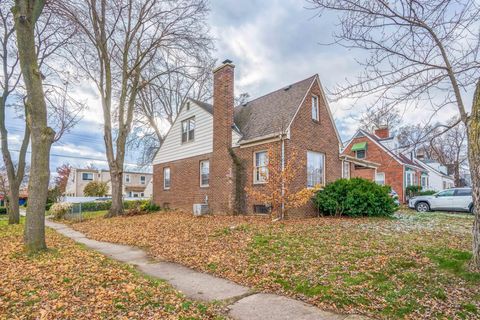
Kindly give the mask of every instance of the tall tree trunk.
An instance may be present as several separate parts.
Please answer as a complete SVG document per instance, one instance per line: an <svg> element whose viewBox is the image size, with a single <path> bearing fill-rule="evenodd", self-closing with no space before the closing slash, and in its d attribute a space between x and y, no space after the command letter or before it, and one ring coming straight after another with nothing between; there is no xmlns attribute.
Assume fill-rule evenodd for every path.
<svg viewBox="0 0 480 320"><path fill-rule="evenodd" d="M8 218L8 223L11 224L19 224L20 220L19 207L19 188L15 186L10 186L9 189L8 195L9 199Z"/></svg>
<svg viewBox="0 0 480 320"><path fill-rule="evenodd" d="M473 238L473 255L472 268L475 270L480 271L480 80L479 78L476 88L472 107L472 111L468 121L467 129L468 133L468 150L470 170L472 182L472 190L474 211Z"/></svg>
<svg viewBox="0 0 480 320"><path fill-rule="evenodd" d="M112 195L112 204L110 209L106 217L112 217L122 215L124 211L123 202L123 175L121 171L111 170L110 175L111 175Z"/></svg>
<svg viewBox="0 0 480 320"><path fill-rule="evenodd" d="M29 196L25 229L25 245L28 251L36 252L46 248L45 235L45 210L50 172L49 165L49 157L51 145L53 141L55 133L47 124L47 108L43 91L42 76L39 68L36 54L34 30L36 22L42 11L45 4L45 0L16 0L14 9L16 34L20 65L27 94L26 108L27 112L27 123L30 129L32 146L31 155L31 166L28 190Z"/></svg>
<svg viewBox="0 0 480 320"><path fill-rule="evenodd" d="M454 164L454 186L456 187L460 187L461 182L460 179L460 165L458 161L457 160Z"/></svg>

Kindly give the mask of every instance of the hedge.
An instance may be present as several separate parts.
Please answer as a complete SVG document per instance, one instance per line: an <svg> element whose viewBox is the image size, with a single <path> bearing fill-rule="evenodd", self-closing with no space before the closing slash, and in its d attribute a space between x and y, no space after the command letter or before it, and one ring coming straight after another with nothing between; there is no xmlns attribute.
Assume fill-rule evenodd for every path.
<svg viewBox="0 0 480 320"><path fill-rule="evenodd" d="M5 207L0 207L0 214L7 214L7 208Z"/></svg>
<svg viewBox="0 0 480 320"><path fill-rule="evenodd" d="M89 212L109 210L111 206L112 202L109 200L107 201L87 202L81 203L81 208L83 212ZM153 206L153 205L150 200L129 200L123 202L124 206L124 208L128 210L129 209L140 207L149 207Z"/></svg>
<svg viewBox="0 0 480 320"><path fill-rule="evenodd" d="M319 211L325 215L338 216L346 215L351 217L368 216L389 216L393 214L397 207L394 202L394 199L390 196L391 188L388 186L382 186L372 181L360 178L354 178L350 179L341 179L329 184L323 189L316 194L313 200L314 204Z"/></svg>

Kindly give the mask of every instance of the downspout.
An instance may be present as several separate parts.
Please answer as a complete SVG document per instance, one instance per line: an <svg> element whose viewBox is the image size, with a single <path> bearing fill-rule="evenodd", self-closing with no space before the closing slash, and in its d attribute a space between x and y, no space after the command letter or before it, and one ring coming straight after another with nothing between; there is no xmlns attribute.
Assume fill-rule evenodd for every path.
<svg viewBox="0 0 480 320"><path fill-rule="evenodd" d="M284 183L284 179L283 172L285 168L285 143L284 134L282 133L280 137L281 141L281 161L282 177L282 181L281 188L282 188L281 192L282 196L281 213L281 218L283 221L284 217L284 212L285 208L284 199L285 188Z"/></svg>

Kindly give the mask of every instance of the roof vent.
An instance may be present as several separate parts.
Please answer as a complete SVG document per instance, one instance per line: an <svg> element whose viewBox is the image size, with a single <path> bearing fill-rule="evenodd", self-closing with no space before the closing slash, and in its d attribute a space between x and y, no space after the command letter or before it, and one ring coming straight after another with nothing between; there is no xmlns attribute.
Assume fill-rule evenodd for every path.
<svg viewBox="0 0 480 320"><path fill-rule="evenodd" d="M290 85L286 87L285 86L284 91L288 91L292 86L293 85Z"/></svg>
<svg viewBox="0 0 480 320"><path fill-rule="evenodd" d="M221 63L224 64L230 64L234 62L228 59L225 60Z"/></svg>

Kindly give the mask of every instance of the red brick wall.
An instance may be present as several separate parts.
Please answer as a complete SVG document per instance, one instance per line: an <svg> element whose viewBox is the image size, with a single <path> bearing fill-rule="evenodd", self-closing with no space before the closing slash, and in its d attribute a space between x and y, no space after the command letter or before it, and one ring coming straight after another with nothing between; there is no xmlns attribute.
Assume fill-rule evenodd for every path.
<svg viewBox="0 0 480 320"><path fill-rule="evenodd" d="M167 201L172 208L180 208L191 210L192 204L203 202L204 195L209 195L209 203L212 210L216 213L227 213L232 211L234 198L232 162L224 139L229 135L224 131L231 130L231 126L226 123L229 116L214 120L214 145L212 154L199 157L194 157L154 166L154 202L161 205ZM286 158L295 150L297 154L298 175L289 188L296 190L306 187L307 179L307 150L324 153L325 157L325 177L327 184L341 177L341 162L339 158L339 142L336 135L334 126L331 122L318 84L316 81L291 125L290 140L285 141ZM281 143L276 141L243 148L233 148L236 155L243 160L245 168L246 186L252 186L256 189L262 189L264 185L253 185L254 152L268 149L271 145L281 152ZM210 186L207 190L199 187L199 161L210 158ZM228 95L229 87L226 91L219 90L214 92L214 116L219 100L222 104L234 98ZM288 212L288 217L311 215L317 214L311 203L302 208ZM319 108L320 122L313 121L311 113L311 94L319 96ZM172 185L169 191L163 190L163 169L166 165L171 168ZM246 209L248 213L252 213L255 202L247 197ZM215 77L219 72L230 81L229 74L225 75L222 71L233 73L233 69L223 68L215 74Z"/></svg>
<svg viewBox="0 0 480 320"><path fill-rule="evenodd" d="M356 143L367 142L366 160L382 164L377 170L377 173L385 172L385 181L386 185L390 185L398 194L401 201L404 201L404 180L403 165L398 162L390 155L370 139L366 137L360 137L354 139L343 153L343 154L355 157L355 152L351 151L351 147Z"/></svg>
<svg viewBox="0 0 480 320"><path fill-rule="evenodd" d="M351 173L350 177L352 178L356 177L363 178L368 180L375 181L375 176L376 170L372 168L368 168L356 166L354 164L350 164L350 173Z"/></svg>
<svg viewBox="0 0 480 320"><path fill-rule="evenodd" d="M207 195L210 203L211 191L210 187L200 187L200 161L207 160L211 160L211 154L204 155L178 160L163 164L154 165L153 170L153 201L157 204L163 207L165 204L169 204L170 208L176 208L191 211L194 203L203 203ZM171 185L169 190L164 190L164 184L163 169L168 166L170 169Z"/></svg>

